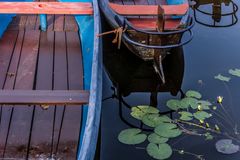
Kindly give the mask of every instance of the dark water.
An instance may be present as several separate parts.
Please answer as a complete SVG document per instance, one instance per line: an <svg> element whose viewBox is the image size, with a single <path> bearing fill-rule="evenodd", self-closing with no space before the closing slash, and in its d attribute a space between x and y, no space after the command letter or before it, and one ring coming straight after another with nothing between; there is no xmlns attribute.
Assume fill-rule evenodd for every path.
<svg viewBox="0 0 240 160"><path fill-rule="evenodd" d="M180 98L180 94L175 95L176 91L182 89L184 92L190 89L197 90L202 93L204 99L215 102L217 96L223 96L224 100L223 105L234 120L237 125L240 126L240 78L235 77L228 75L228 70L234 68L240 68L240 24L239 22L234 25L229 27L213 28L196 23L193 29L194 35L194 39L187 45L183 49L183 54L180 49L174 56L169 56L165 63L164 67L167 73L167 86L163 86L159 87L158 100L158 108L162 111L166 111L166 101L171 98ZM113 94L112 86L120 88L125 97L124 100L131 106L150 104L150 93L156 90L157 82L157 78L149 63L144 63L132 55L125 51L123 46L120 54L115 52L120 52L105 46L104 60L105 66L103 95L105 99ZM116 98L104 100L102 108L102 129L101 160L125 160L136 159L140 160L151 159L147 154L145 150L146 144L141 144L136 146L132 146L121 144L117 139L118 134L122 129L129 128L120 118L119 113L119 102ZM210 160L240 160L240 152L230 155L224 155L217 152L214 145L217 139L210 141L205 141L202 137L189 136L185 136L169 141L172 147L178 149L183 149L190 152L204 155L205 159ZM197 159L192 156L181 155L174 153L170 159L175 160L190 160ZM128 122L138 125L137 121L133 120L129 115L129 110L125 106L123 110L123 115ZM224 82L214 79L218 73L231 77L230 82ZM197 16L198 20L211 24L213 18L198 14ZM232 15L221 19L221 23L216 24L226 25L230 24L232 20ZM222 4L222 12L227 12L231 11L231 7ZM211 12L211 6L207 6L200 8ZM232 127L226 126L226 131L231 131ZM239 18L240 11L236 13ZM234 2L239 6L239 1ZM221 119L216 118L219 122Z"/></svg>

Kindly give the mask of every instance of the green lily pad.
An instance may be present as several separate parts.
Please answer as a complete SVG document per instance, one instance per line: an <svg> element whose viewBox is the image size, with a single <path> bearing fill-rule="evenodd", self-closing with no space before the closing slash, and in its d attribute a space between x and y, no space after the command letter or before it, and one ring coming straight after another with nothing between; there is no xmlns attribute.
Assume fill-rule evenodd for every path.
<svg viewBox="0 0 240 160"><path fill-rule="evenodd" d="M148 140L151 144L152 143L158 144L165 143L168 141L168 138L162 137L156 134L157 133L153 133L148 136Z"/></svg>
<svg viewBox="0 0 240 160"><path fill-rule="evenodd" d="M185 109L189 107L190 107L194 109L198 108L197 107L197 104L198 100L194 98L190 97L187 97L182 99L180 104L181 104L180 108Z"/></svg>
<svg viewBox="0 0 240 160"><path fill-rule="evenodd" d="M158 114L147 114L143 116L142 121L144 124L150 127L155 127L162 123L167 122L171 122L171 119L167 116L165 115L161 116Z"/></svg>
<svg viewBox="0 0 240 160"><path fill-rule="evenodd" d="M208 101L203 100L199 100L197 103L201 105L210 106L212 105L212 103Z"/></svg>
<svg viewBox="0 0 240 160"><path fill-rule="evenodd" d="M168 138L173 138L178 136L182 134L182 131L177 128L177 125L170 123L161 123L163 124L159 124L154 130L154 132L160 136Z"/></svg>
<svg viewBox="0 0 240 160"><path fill-rule="evenodd" d="M196 119L204 121L202 120L205 120L206 118L210 118L212 115L204 111L199 111L193 114Z"/></svg>
<svg viewBox="0 0 240 160"><path fill-rule="evenodd" d="M149 143L147 147L147 153L152 157L158 160L164 160L170 157L171 156L173 151L172 150L171 146L170 146L166 143L159 144Z"/></svg>
<svg viewBox="0 0 240 160"><path fill-rule="evenodd" d="M213 136L208 132L204 134L206 135L205 136L206 140L212 140L213 138Z"/></svg>
<svg viewBox="0 0 240 160"><path fill-rule="evenodd" d="M217 79L221 81L228 82L229 82L231 78L229 77L224 76L220 74L219 74L213 78Z"/></svg>
<svg viewBox="0 0 240 160"><path fill-rule="evenodd" d="M155 113L159 113L159 110L157 108L149 106L135 106L137 107L132 107L131 112L132 110L131 115L131 116L139 120L142 120L143 116L150 113L154 114Z"/></svg>
<svg viewBox="0 0 240 160"><path fill-rule="evenodd" d="M180 115L181 113L181 115L180 119L185 121L189 121L193 119L193 114L189 112L183 111L182 112L178 112Z"/></svg>
<svg viewBox="0 0 240 160"><path fill-rule="evenodd" d="M218 141L217 141L215 145L218 152L225 154L232 154L238 152L239 152L240 148L239 145L237 145L233 144L232 140L230 139L222 139Z"/></svg>
<svg viewBox="0 0 240 160"><path fill-rule="evenodd" d="M229 71L229 75L230 74L234 76L240 77L240 69L230 69Z"/></svg>
<svg viewBox="0 0 240 160"><path fill-rule="evenodd" d="M191 97L199 99L203 96L199 93L199 92L191 90L190 90L186 92L186 95L187 97Z"/></svg>
<svg viewBox="0 0 240 160"><path fill-rule="evenodd" d="M131 128L129 129L122 130L118 136L118 140L122 143L126 144L131 145L139 144L145 141L147 137L147 135L140 132L143 132L139 129L133 128Z"/></svg>
<svg viewBox="0 0 240 160"><path fill-rule="evenodd" d="M179 109L181 105L181 101L176 99L171 99L169 100L168 100L166 105L168 105L166 106L172 110L178 110Z"/></svg>

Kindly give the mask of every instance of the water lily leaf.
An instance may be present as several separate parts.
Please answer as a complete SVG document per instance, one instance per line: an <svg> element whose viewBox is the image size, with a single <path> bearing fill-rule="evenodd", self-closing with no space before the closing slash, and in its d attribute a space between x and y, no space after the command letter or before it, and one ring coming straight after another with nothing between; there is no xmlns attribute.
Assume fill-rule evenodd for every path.
<svg viewBox="0 0 240 160"><path fill-rule="evenodd" d="M199 92L191 90L190 90L186 92L186 95L187 97L191 97L199 99L203 96L199 93Z"/></svg>
<svg viewBox="0 0 240 160"><path fill-rule="evenodd" d="M190 97L187 97L182 99L180 104L180 108L185 109L189 107L193 108L194 109L198 108L197 107L197 104L198 100L194 98Z"/></svg>
<svg viewBox="0 0 240 160"><path fill-rule="evenodd" d="M154 130L154 132L160 136L168 138L173 138L178 136L181 135L182 131L177 128L177 125L170 123L162 123L158 125Z"/></svg>
<svg viewBox="0 0 240 160"><path fill-rule="evenodd" d="M213 138L213 136L208 132L204 134L206 135L205 136L206 140L212 140Z"/></svg>
<svg viewBox="0 0 240 160"><path fill-rule="evenodd" d="M193 114L189 112L183 111L182 112L178 112L180 115L181 113L181 115L180 119L185 121L189 121L193 119Z"/></svg>
<svg viewBox="0 0 240 160"><path fill-rule="evenodd" d="M172 151L173 152L171 147L166 143L159 144L149 143L147 147L147 153L152 157L158 160L164 160L168 158L172 155Z"/></svg>
<svg viewBox="0 0 240 160"><path fill-rule="evenodd" d="M132 107L131 112L132 110L131 115L131 116L139 120L142 120L143 116L150 113L154 114L155 113L159 113L159 110L157 108L149 106L135 106L137 107Z"/></svg>
<svg viewBox="0 0 240 160"><path fill-rule="evenodd" d="M201 105L210 106L212 105L212 103L208 101L203 100L199 100L197 103Z"/></svg>
<svg viewBox="0 0 240 160"><path fill-rule="evenodd" d="M171 119L167 116L165 115L161 116L158 114L147 114L143 116L142 121L144 124L150 127L155 127L162 123L167 122L171 122Z"/></svg>
<svg viewBox="0 0 240 160"><path fill-rule="evenodd" d="M233 144L231 139L224 139L217 141L215 145L218 152L225 154L231 154L235 153L239 151L239 145L237 145Z"/></svg>
<svg viewBox="0 0 240 160"><path fill-rule="evenodd" d="M171 99L169 100L168 100L166 105L168 105L166 106L172 110L178 110L179 109L181 105L181 101L176 99Z"/></svg>
<svg viewBox="0 0 240 160"><path fill-rule="evenodd" d="M228 81L232 78L224 76L220 74L218 74L218 75L213 78L223 81L228 82L230 82Z"/></svg>
<svg viewBox="0 0 240 160"><path fill-rule="evenodd" d="M212 115L204 111L199 111L193 114L196 119L204 121L206 118L210 118Z"/></svg>
<svg viewBox="0 0 240 160"><path fill-rule="evenodd" d="M229 75L230 74L234 76L240 77L240 69L230 69L229 71Z"/></svg>
<svg viewBox="0 0 240 160"><path fill-rule="evenodd" d="M153 133L148 136L148 140L151 144L152 143L158 144L165 143L168 141L168 138L162 137L156 134L157 133Z"/></svg>
<svg viewBox="0 0 240 160"><path fill-rule="evenodd" d="M140 129L132 128L131 128L129 129L122 130L118 136L118 140L122 143L131 145L138 144L139 144L145 141L147 137L147 135L140 132L142 131Z"/></svg>

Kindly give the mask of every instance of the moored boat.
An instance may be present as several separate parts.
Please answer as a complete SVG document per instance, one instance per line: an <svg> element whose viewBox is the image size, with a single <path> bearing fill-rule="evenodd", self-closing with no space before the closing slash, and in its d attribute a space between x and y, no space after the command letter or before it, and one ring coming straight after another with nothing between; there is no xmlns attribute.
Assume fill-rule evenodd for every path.
<svg viewBox="0 0 240 160"><path fill-rule="evenodd" d="M0 19L4 21L0 21L0 78L0 105L0 157L4 159L12 158L15 159L69 159L89 160L94 158L98 136L98 129L100 120L102 85L102 71L100 39L96 37L100 30L100 23L99 18L98 5L96 0L88 0L83 1L79 0L74 2L54 2L50 1L38 2L0 2Z"/></svg>
<svg viewBox="0 0 240 160"><path fill-rule="evenodd" d="M163 1L156 1L151 3L146 0L139 1L139 0L128 1L110 0L100 0L99 3L101 10L105 16L107 22L111 25L114 30L114 33L116 33L116 37L113 42L117 42L119 48L122 40L122 42L126 45L131 52L135 54L142 59L146 61L153 61L153 66L155 70L158 74L163 82L165 83L165 78L163 69L162 64L163 59L167 56L167 54L171 53L173 48L181 47L191 41L193 35L191 29L194 24L191 17L189 13L189 5L187 1L174 0L174 1L169 0ZM103 35L112 32L107 32L102 34ZM185 33L188 34L183 38Z"/></svg>

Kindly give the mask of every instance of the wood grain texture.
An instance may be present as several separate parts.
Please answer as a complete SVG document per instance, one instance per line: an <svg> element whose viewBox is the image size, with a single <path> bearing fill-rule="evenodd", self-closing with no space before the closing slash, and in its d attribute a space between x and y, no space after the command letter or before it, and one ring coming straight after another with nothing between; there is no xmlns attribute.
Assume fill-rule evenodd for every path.
<svg viewBox="0 0 240 160"><path fill-rule="evenodd" d="M92 5L91 3L81 2L0 2L0 13L7 13L26 14L65 14L88 15L92 15L93 13Z"/></svg>

